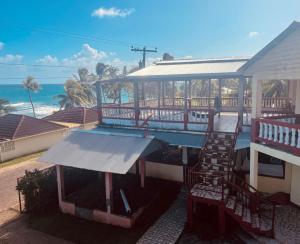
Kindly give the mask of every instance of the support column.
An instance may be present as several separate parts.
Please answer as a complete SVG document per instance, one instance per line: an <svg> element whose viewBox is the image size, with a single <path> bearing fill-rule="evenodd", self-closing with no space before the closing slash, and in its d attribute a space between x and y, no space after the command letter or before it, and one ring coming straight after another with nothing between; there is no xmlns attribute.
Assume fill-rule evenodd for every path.
<svg viewBox="0 0 300 244"><path fill-rule="evenodd" d="M192 104L192 80L189 81L188 92L189 104L189 108L191 108Z"/></svg>
<svg viewBox="0 0 300 244"><path fill-rule="evenodd" d="M160 112L161 102L161 81L158 81L157 86L158 84L158 116L160 121L160 116L161 112L160 114L161 110Z"/></svg>
<svg viewBox="0 0 300 244"><path fill-rule="evenodd" d="M102 88L99 80L98 82L97 80L96 85L96 94L97 102L98 118L99 124L103 123L102 122Z"/></svg>
<svg viewBox="0 0 300 244"><path fill-rule="evenodd" d="M300 114L300 94L299 96L300 92L300 80L296 80L298 81L293 81L297 84L295 86L297 87L295 88L297 96L296 95L295 102L295 114Z"/></svg>
<svg viewBox="0 0 300 244"><path fill-rule="evenodd" d="M298 81L294 80L289 80L288 83L288 96L290 100L291 100L293 104L295 104L296 96L296 94L300 94L296 92L297 86Z"/></svg>
<svg viewBox="0 0 300 244"><path fill-rule="evenodd" d="M140 178L140 184L141 188L144 188L145 184L145 159L143 158L142 157L139 161Z"/></svg>
<svg viewBox="0 0 300 244"><path fill-rule="evenodd" d="M175 102L175 81L172 81L172 104L174 108Z"/></svg>
<svg viewBox="0 0 300 244"><path fill-rule="evenodd" d="M238 112L239 120L240 118L241 122L243 122L243 118L244 104L244 91L245 83L246 81L244 77L240 77L239 80L239 87L238 104ZM244 123L239 124L241 125Z"/></svg>
<svg viewBox="0 0 300 244"><path fill-rule="evenodd" d="M182 147L182 156L183 172L183 182L186 183L188 178L188 152L187 147Z"/></svg>
<svg viewBox="0 0 300 244"><path fill-rule="evenodd" d="M105 173L105 184L106 200L106 205L107 213L112 213L113 209L113 194L112 188L113 190L112 179L112 173L106 172Z"/></svg>
<svg viewBox="0 0 300 244"><path fill-rule="evenodd" d="M120 107L122 103L122 99L121 96L122 98L121 89L121 85L119 82L118 87L118 97L119 95L118 99L119 107Z"/></svg>
<svg viewBox="0 0 300 244"><path fill-rule="evenodd" d="M136 80L134 83L134 102L135 118L135 123L136 127L138 127L139 115L140 111L139 110L139 99L138 88L138 84Z"/></svg>
<svg viewBox="0 0 300 244"><path fill-rule="evenodd" d="M261 117L262 113L262 81L257 79L257 77L253 76L252 81L252 109L251 118L253 119Z"/></svg>
<svg viewBox="0 0 300 244"><path fill-rule="evenodd" d="M162 96L162 104L164 108L165 105L165 82L161 82L161 86Z"/></svg>
<svg viewBox="0 0 300 244"><path fill-rule="evenodd" d="M188 128L188 103L187 96L188 90L187 92L188 87L186 79L184 82L184 130L187 130Z"/></svg>
<svg viewBox="0 0 300 244"><path fill-rule="evenodd" d="M208 94L209 92L208 97L208 108L210 111L211 107L211 79L209 79L208 82Z"/></svg>
<svg viewBox="0 0 300 244"><path fill-rule="evenodd" d="M57 182L58 188L58 197L60 209L61 209L61 205L63 201L65 198L65 188L64 179L63 166L59 165L56 165Z"/></svg>
<svg viewBox="0 0 300 244"><path fill-rule="evenodd" d="M254 150L250 145L250 178L249 182L251 186L257 189L258 185L258 151Z"/></svg>

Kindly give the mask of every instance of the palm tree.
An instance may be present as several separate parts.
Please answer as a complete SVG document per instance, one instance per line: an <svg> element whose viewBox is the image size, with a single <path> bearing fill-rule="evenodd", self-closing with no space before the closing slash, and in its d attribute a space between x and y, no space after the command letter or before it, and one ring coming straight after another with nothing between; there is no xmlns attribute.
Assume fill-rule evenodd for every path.
<svg viewBox="0 0 300 244"><path fill-rule="evenodd" d="M265 96L268 97L278 97L287 96L288 90L288 85L286 81L282 80L272 80L265 83L263 88Z"/></svg>
<svg viewBox="0 0 300 244"><path fill-rule="evenodd" d="M5 115L13 111L14 109L14 107L10 106L10 104L8 100L4 99L0 99L0 116L1 116Z"/></svg>
<svg viewBox="0 0 300 244"><path fill-rule="evenodd" d="M32 108L34 117L36 117L35 109L33 103L31 95L31 92L37 92L40 88L39 83L36 81L35 81L34 77L30 76L29 76L23 81L23 85L26 90L27 90L29 98Z"/></svg>
<svg viewBox="0 0 300 244"><path fill-rule="evenodd" d="M65 94L61 94L54 97L54 98L59 100L60 108L61 109L66 109L71 107L82 106L89 106L93 105L92 101L90 97L90 92L92 92L85 87L85 86L81 85L78 81L70 79L66 81L64 86Z"/></svg>

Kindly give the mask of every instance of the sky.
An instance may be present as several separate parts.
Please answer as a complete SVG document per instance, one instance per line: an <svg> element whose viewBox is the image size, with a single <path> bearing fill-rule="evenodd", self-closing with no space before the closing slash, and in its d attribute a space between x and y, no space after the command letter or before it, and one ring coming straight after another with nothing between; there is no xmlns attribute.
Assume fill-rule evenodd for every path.
<svg viewBox="0 0 300 244"><path fill-rule="evenodd" d="M147 60L148 65L155 61L159 60L164 52L168 52L176 58L208 58L252 56L286 28L295 20L300 21L300 0L162 0L123 0L61 0L57 1L49 0L36 0L18 1L1 1L0 28L0 84L19 83L28 75L32 75L41 83L62 83L76 72L78 67L86 67L94 73L97 61L117 66L121 69L125 64L129 68L137 64L142 55L131 51L131 46L153 48L157 47L159 52L149 54ZM18 66L14 64L49 65L49 66Z"/></svg>

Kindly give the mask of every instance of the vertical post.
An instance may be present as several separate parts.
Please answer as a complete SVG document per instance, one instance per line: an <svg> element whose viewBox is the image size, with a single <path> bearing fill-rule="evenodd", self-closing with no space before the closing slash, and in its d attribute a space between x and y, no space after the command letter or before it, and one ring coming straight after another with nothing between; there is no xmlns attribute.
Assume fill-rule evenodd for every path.
<svg viewBox="0 0 300 244"><path fill-rule="evenodd" d="M244 91L245 83L245 79L244 77L240 77L239 80L239 86L238 103L238 116L241 122L240 125L244 124L243 123L243 119L244 103Z"/></svg>
<svg viewBox="0 0 300 244"><path fill-rule="evenodd" d="M221 205L218 205L219 219L219 232L220 236L224 235L226 230L225 215L224 205L223 204L219 204Z"/></svg>
<svg viewBox="0 0 300 244"><path fill-rule="evenodd" d="M145 184L145 159L143 158L142 157L139 161L140 178L141 189L142 188L144 188Z"/></svg>
<svg viewBox="0 0 300 244"><path fill-rule="evenodd" d="M118 99L119 107L121 107L122 101L122 97L121 99L122 96L121 91L122 93L121 88L121 83L119 83L118 86L118 97L119 95Z"/></svg>
<svg viewBox="0 0 300 244"><path fill-rule="evenodd" d="M251 117L252 119L261 117L262 107L262 81L257 79L257 77L253 76L252 81L252 110Z"/></svg>
<svg viewBox="0 0 300 244"><path fill-rule="evenodd" d="M160 108L161 102L160 104L161 96L161 81L158 81L157 85L158 87L158 117L160 121L160 111L161 113Z"/></svg>
<svg viewBox="0 0 300 244"><path fill-rule="evenodd" d="M189 102L189 108L191 108L192 104L192 80L189 80L188 94Z"/></svg>
<svg viewBox="0 0 300 244"><path fill-rule="evenodd" d="M138 127L139 117L139 112L140 114L139 107L139 101L138 88L138 84L136 80L134 83L134 105L135 121L135 126Z"/></svg>
<svg viewBox="0 0 300 244"><path fill-rule="evenodd" d="M105 184L106 200L106 205L107 213L112 213L113 209L113 194L112 188L113 190L112 179L112 173L108 172L105 172Z"/></svg>
<svg viewBox="0 0 300 244"><path fill-rule="evenodd" d="M183 182L186 183L187 181L187 176L186 172L188 167L188 152L187 147L182 147L182 155L183 171Z"/></svg>
<svg viewBox="0 0 300 244"><path fill-rule="evenodd" d="M188 128L188 106L187 101L188 103L187 94L188 91L186 90L188 89L187 80L185 80L184 83L184 130L187 130Z"/></svg>
<svg viewBox="0 0 300 244"><path fill-rule="evenodd" d="M209 92L208 97L208 108L210 111L211 107L211 79L209 79L208 82L208 94Z"/></svg>
<svg viewBox="0 0 300 244"><path fill-rule="evenodd" d="M296 84L296 90L295 88L296 92L297 96L296 95L295 102L295 114L300 114L300 95L299 97L300 91L300 80L298 80L293 82L297 83Z"/></svg>
<svg viewBox="0 0 300 244"><path fill-rule="evenodd" d="M172 103L174 109L175 101L175 81L172 81Z"/></svg>
<svg viewBox="0 0 300 244"><path fill-rule="evenodd" d="M165 82L161 82L161 86L162 96L162 104L164 108L165 105Z"/></svg>
<svg viewBox="0 0 300 244"><path fill-rule="evenodd" d="M251 145L250 148L250 182L249 182L252 187L257 188L258 184L258 151L256 151Z"/></svg>
<svg viewBox="0 0 300 244"><path fill-rule="evenodd" d="M98 118L99 124L103 123L102 122L102 91L100 81L97 81L96 84L96 94L97 102Z"/></svg>
<svg viewBox="0 0 300 244"><path fill-rule="evenodd" d="M219 84L218 91L219 102L218 107L219 110L218 113L219 111L218 115L220 118L220 113L222 109L222 85L223 81L222 79L218 79ZM216 105L215 106L216 108Z"/></svg>
<svg viewBox="0 0 300 244"><path fill-rule="evenodd" d="M58 197L59 203L60 209L62 204L62 203L65 198L65 188L64 179L63 166L59 165L56 165L57 182L58 190Z"/></svg>
<svg viewBox="0 0 300 244"><path fill-rule="evenodd" d="M141 84L141 99L144 103L145 97L145 91L144 87L145 87L144 81L142 81Z"/></svg>

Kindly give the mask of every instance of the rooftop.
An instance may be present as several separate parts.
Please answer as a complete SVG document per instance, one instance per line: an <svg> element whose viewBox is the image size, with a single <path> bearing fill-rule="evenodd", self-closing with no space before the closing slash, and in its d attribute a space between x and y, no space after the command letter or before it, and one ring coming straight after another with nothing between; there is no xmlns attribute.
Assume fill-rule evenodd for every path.
<svg viewBox="0 0 300 244"><path fill-rule="evenodd" d="M4 116L0 117L0 140L11 140L31 136L50 132L60 130L66 128L65 126L59 125L45 120L39 119L34 118L29 116L14 114L9 114Z"/></svg>
<svg viewBox="0 0 300 244"><path fill-rule="evenodd" d="M97 110L89 108L79 107L73 107L75 108L64 109L66 110L61 110L57 112L42 119L55 122L69 123L78 124L86 124L93 123L98 121L98 114Z"/></svg>

